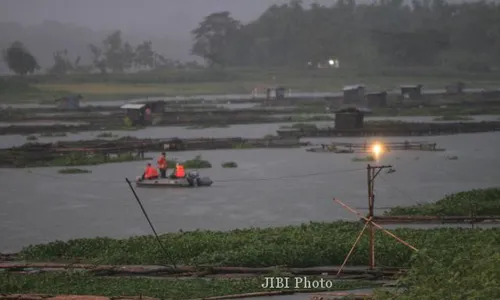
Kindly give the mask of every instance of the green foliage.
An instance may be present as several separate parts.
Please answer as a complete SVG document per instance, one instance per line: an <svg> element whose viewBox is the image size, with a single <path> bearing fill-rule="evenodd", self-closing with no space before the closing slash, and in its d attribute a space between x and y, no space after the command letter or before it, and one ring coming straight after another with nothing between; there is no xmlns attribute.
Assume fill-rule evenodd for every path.
<svg viewBox="0 0 500 300"><path fill-rule="evenodd" d="M19 75L24 75L33 73L41 67L38 64L36 59L29 51L21 42L15 41L5 50L3 58L10 70L14 72Z"/></svg>
<svg viewBox="0 0 500 300"><path fill-rule="evenodd" d="M101 133L100 133L95 137L100 138L112 138L117 136L115 135L111 132L103 132Z"/></svg>
<svg viewBox="0 0 500 300"><path fill-rule="evenodd" d="M58 172L58 173L63 174L78 174L91 173L91 171L86 169L74 168L67 168L63 169L60 169Z"/></svg>
<svg viewBox="0 0 500 300"><path fill-rule="evenodd" d="M472 213L479 216L491 216L500 215L500 188L489 188L487 189L477 189L448 195L434 203L421 204L408 207L395 207L386 212L385 215L395 216L398 215L418 215L441 216L468 216Z"/></svg>
<svg viewBox="0 0 500 300"><path fill-rule="evenodd" d="M60 166L58 167L74 166L97 165L101 164L125 162L141 160L149 160L152 158L146 158L142 159L138 156L130 153L126 153L117 155L113 155L107 156L103 154L88 154L81 152L68 153L58 156L51 156L47 157L42 154L38 157L36 154L17 153L15 152L7 153L8 152L0 154L0 161L3 166L23 168L30 167Z"/></svg>
<svg viewBox="0 0 500 300"><path fill-rule="evenodd" d="M203 125L199 125L187 126L186 129L195 130L211 128L228 128L231 126L227 124L201 124Z"/></svg>
<svg viewBox="0 0 500 300"><path fill-rule="evenodd" d="M466 116L455 115L449 114L450 115L445 115L435 118L434 117L434 121L465 121L472 120L474 119Z"/></svg>
<svg viewBox="0 0 500 300"><path fill-rule="evenodd" d="M491 299L500 299L500 256L498 239L493 236L490 240L484 239L473 240L466 244L450 244L448 250L443 250L440 256L433 256L427 251L422 251L413 257L411 272L398 283L402 288L399 292L387 292L380 291L376 293L375 300L384 300L395 299L408 300L413 299L432 300Z"/></svg>
<svg viewBox="0 0 500 300"><path fill-rule="evenodd" d="M195 158L181 162L179 163L183 165L185 169L197 169L208 168L212 168L212 166L210 162L205 160L203 160L201 155L196 155ZM171 160L167 159L167 163L169 168L175 168L175 165L180 162L175 160Z"/></svg>
<svg viewBox="0 0 500 300"><path fill-rule="evenodd" d="M316 125L317 124L301 123L295 123L289 126L282 126L279 128L288 129L292 129L309 130L316 130L318 129Z"/></svg>
<svg viewBox="0 0 500 300"><path fill-rule="evenodd" d="M260 285L266 282L264 278L257 277L232 279L228 278L216 278L159 280L152 278L136 278L132 277L126 278L98 277L75 272L70 274L50 273L27 275L23 274L0 274L0 291L7 294L22 293L62 294L85 295L120 296L124 295L153 297L159 299L198 299L226 295L266 291ZM375 284L360 281L354 282L339 281L333 284L332 290L336 290L373 287Z"/></svg>
<svg viewBox="0 0 500 300"><path fill-rule="evenodd" d="M44 132L40 134L40 137L63 137L67 136L67 133L65 132Z"/></svg>
<svg viewBox="0 0 500 300"><path fill-rule="evenodd" d="M246 266L250 267L284 265L298 267L329 265L341 265L353 242L362 227L361 223L339 222L331 223L312 223L285 227L241 229L226 232L214 231L197 231L162 234L161 239L178 264L192 265L201 264L211 264L229 266ZM138 236L125 239L97 238L56 241L51 243L26 247L21 252L23 259L43 261L56 260L73 260L80 257L83 261L104 264L159 264L168 263L166 256L158 245L153 236ZM421 250L428 247L430 257L439 257L445 250L449 259L462 250L459 246L475 242L500 240L500 229L463 229L442 228L425 230L409 229L397 229L392 232ZM398 267L409 266L413 251L398 243L391 237L377 230L376 237L376 257L379 265ZM362 239L349 261L349 265L366 265L369 251L368 234Z"/></svg>
<svg viewBox="0 0 500 300"><path fill-rule="evenodd" d="M220 165L224 168L237 168L238 166L236 162L232 161L228 162L224 162Z"/></svg>
<svg viewBox="0 0 500 300"><path fill-rule="evenodd" d="M421 1L408 2L400 1L386 1L377 3L357 4L353 1L339 1L330 7L313 4L309 10L297 2L280 5L272 5L256 20L244 25L232 18L228 12L215 13L206 17L192 33L195 40L192 50L194 54L204 58L211 64L215 63L219 65L304 66L310 61L313 67L318 63L325 65L328 59L339 59L341 68L354 66L375 70L385 63L394 67L413 66L417 67L441 65L448 68L478 72L491 72L492 65L500 63L496 54L500 51L499 35L488 34L490 29L500 24L500 6L494 2L464 3L448 3L444 1Z"/></svg>

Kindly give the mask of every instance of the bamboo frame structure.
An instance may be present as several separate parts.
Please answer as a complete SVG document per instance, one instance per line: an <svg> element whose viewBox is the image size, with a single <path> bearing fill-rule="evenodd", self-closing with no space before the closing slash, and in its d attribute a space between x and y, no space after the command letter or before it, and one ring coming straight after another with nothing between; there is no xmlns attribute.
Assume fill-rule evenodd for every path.
<svg viewBox="0 0 500 300"><path fill-rule="evenodd" d="M352 253L359 242L362 235L368 226L377 228L381 230L388 235L392 237L397 241L402 244L415 251L418 252L418 249L409 243L398 237L393 233L384 228L378 224L372 221L372 216L366 217L361 214L338 199L334 198L333 197L333 201L339 204L351 212L357 215L366 221L365 225L358 236L353 245L351 249L347 255L342 265L338 271L336 276L339 276L346 264ZM371 240L370 249L370 263L373 263L373 265L370 265L370 269L374 269L374 250L372 253L372 245L374 249L374 237L370 235L370 242Z"/></svg>

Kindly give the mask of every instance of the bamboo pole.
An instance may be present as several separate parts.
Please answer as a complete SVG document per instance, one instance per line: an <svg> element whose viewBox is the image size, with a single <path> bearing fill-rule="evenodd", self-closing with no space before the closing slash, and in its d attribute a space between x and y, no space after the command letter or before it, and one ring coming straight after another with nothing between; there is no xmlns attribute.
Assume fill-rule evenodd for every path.
<svg viewBox="0 0 500 300"><path fill-rule="evenodd" d="M369 221L371 223L376 227L395 239L402 244L406 246L415 251L419 250L413 246L395 235L391 232L385 229L376 223L372 221ZM368 222L367 218L359 213L339 200L334 198L333 200L348 210L357 215L363 219Z"/></svg>
<svg viewBox="0 0 500 300"><path fill-rule="evenodd" d="M345 258L345 259L340 268L338 271L336 276L339 276L341 272L345 266L347 262L354 250L356 246L360 240L362 236L369 224L369 222L366 222L363 228L358 235L353 245ZM371 216L370 219L371 221Z"/></svg>

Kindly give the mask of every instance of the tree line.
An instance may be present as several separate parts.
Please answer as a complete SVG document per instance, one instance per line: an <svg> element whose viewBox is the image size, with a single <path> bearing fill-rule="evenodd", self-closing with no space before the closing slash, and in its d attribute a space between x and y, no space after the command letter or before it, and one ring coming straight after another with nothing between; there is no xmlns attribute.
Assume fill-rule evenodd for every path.
<svg viewBox="0 0 500 300"><path fill-rule="evenodd" d="M314 67L329 60L339 61L341 66L360 68L400 67L444 67L468 71L489 71L500 66L500 4L484 2L466 3L449 3L444 0L413 0L409 5L403 0L383 0L370 4L358 4L353 0L339 0L329 7L315 4L305 8L299 0L293 0L287 4L270 6L258 19L245 24L233 18L228 11L207 15L192 32L193 38L192 54L203 58L209 67L278 67L287 66L302 67L307 66ZM119 30L104 39L100 45L88 45L93 60L91 65L82 66L80 56L72 59L66 50L54 52L54 64L48 71L53 74L66 74L72 72L90 72L96 70L102 73L121 73L132 69L143 68L152 69L166 67L180 67L180 63L172 61L155 52L150 41L145 41L135 47L123 40ZM39 69L36 59L20 42L14 42L4 53L4 59L11 70L19 74L29 74Z"/></svg>
<svg viewBox="0 0 500 300"><path fill-rule="evenodd" d="M168 68L197 67L196 63L190 62L184 64L178 61L173 61L154 51L153 46L151 41L144 41L135 47L123 40L121 31L115 31L105 38L100 45L88 44L91 57L91 64L81 64L81 56L72 57L67 50L60 50L53 53L54 64L46 71L50 74L59 75L63 75L71 73L89 73L97 71L103 74L110 73L123 73L129 70ZM41 69L35 57L20 41L14 41L3 53L3 58L10 70L20 75L30 74Z"/></svg>
<svg viewBox="0 0 500 300"><path fill-rule="evenodd" d="M195 42L192 48L192 53L205 59L208 64L214 66L296 66L313 65L333 59L339 60L340 65L356 67L412 67L416 66L447 67L471 71L486 71L500 64L500 4L483 2L454 4L441 0L415 0L408 4L401 0L381 0L371 4L356 4L354 0L339 0L330 7L314 4L305 9L300 1L292 1L288 4L271 6L257 19L247 24L243 24L231 17L229 12L220 12L209 15L192 32Z"/></svg>

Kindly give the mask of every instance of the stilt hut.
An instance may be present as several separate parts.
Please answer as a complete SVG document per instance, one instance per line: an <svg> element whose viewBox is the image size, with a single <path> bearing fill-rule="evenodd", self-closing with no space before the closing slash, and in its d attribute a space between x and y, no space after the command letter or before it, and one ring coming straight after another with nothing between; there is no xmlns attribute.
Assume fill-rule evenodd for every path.
<svg viewBox="0 0 500 300"><path fill-rule="evenodd" d="M80 95L73 95L75 96L70 96L57 99L55 101L57 109L68 110L78 110L80 107L80 101L83 97Z"/></svg>
<svg viewBox="0 0 500 300"><path fill-rule="evenodd" d="M345 107L340 109L335 112L335 129L344 130L355 129L359 129L363 128L364 119L364 115L371 112L371 110L366 108L352 107Z"/></svg>
<svg viewBox="0 0 500 300"><path fill-rule="evenodd" d="M446 93L451 94L459 94L463 93L464 87L465 89L465 84L462 82L457 82L446 86L445 89L446 89Z"/></svg>
<svg viewBox="0 0 500 300"><path fill-rule="evenodd" d="M360 84L356 85L346 86L343 89L343 93L344 99L343 103L346 104L353 104L360 105L364 102L365 98L365 86Z"/></svg>
<svg viewBox="0 0 500 300"><path fill-rule="evenodd" d="M157 101L141 101L136 103L139 104L146 104L146 106L150 108L152 113L157 113L161 114L164 113L166 104L165 101L159 100Z"/></svg>
<svg viewBox="0 0 500 300"><path fill-rule="evenodd" d="M387 92L383 91L384 92L380 92L368 93L366 96L366 100L368 107L372 108L381 107L387 107Z"/></svg>
<svg viewBox="0 0 500 300"><path fill-rule="evenodd" d="M285 98L285 88L283 87L277 87L275 88L267 88L266 93L266 99L269 100L284 100Z"/></svg>
<svg viewBox="0 0 500 300"><path fill-rule="evenodd" d="M422 85L403 85L399 88L401 88L401 95L404 99L408 98L411 100L420 100L422 97Z"/></svg>
<svg viewBox="0 0 500 300"><path fill-rule="evenodd" d="M146 125L151 124L152 120L152 112L150 107L149 104L136 103L126 104L120 107L122 109L126 109L128 118L131 121L132 125Z"/></svg>

